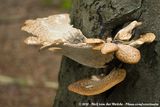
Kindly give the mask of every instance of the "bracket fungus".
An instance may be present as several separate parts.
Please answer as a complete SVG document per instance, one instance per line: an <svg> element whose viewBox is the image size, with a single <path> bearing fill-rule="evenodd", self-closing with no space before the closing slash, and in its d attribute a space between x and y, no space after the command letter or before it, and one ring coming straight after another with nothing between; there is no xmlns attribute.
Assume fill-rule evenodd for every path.
<svg viewBox="0 0 160 107"><path fill-rule="evenodd" d="M101 39L96 39L98 38L94 39L96 38L88 38L90 39L85 39L84 42L90 45L92 45L93 48L91 49L96 50L101 50L102 48L103 46L104 48L105 42L105 41Z"/></svg>
<svg viewBox="0 0 160 107"><path fill-rule="evenodd" d="M103 54L108 54L114 52L115 52L119 49L117 45L114 43L105 43L104 47L101 48L102 55Z"/></svg>
<svg viewBox="0 0 160 107"><path fill-rule="evenodd" d="M143 23L140 22L134 21L132 22L127 26L119 31L115 36L114 39L125 40L129 40L132 36L132 30L137 27L141 25Z"/></svg>
<svg viewBox="0 0 160 107"><path fill-rule="evenodd" d="M101 93L105 91L110 89L111 88L124 80L126 76L126 70L124 69L118 69L116 70L112 70L108 75L103 77L99 77L98 79L93 79L91 78L80 80L69 85L68 88L69 90L79 94L82 95L90 96L92 95L96 95Z"/></svg>
<svg viewBox="0 0 160 107"><path fill-rule="evenodd" d="M81 64L91 67L96 68L102 68L106 67L106 64L113 60L115 58L116 58L122 62L129 64L134 64L138 63L141 57L140 51L137 48L141 45L145 43L150 43L154 41L156 37L153 33L147 33L140 36L139 39L135 40L130 40L132 36L132 33L133 29L134 29L142 24L141 22L134 21L132 22L127 26L121 29L114 37L115 38L107 37L108 39L104 40L96 38L86 38L83 34L79 29L73 27L70 23L70 19L69 14L59 14L57 15L53 15L46 18L40 18L33 20L27 20L22 28L22 30L27 32L33 34L33 36L29 36L25 41L26 44L31 45L39 45L41 46L40 50L48 49L48 50L53 52L54 53L63 55L68 57L76 61ZM86 79L80 80L69 85L68 89L73 92L83 95L88 95L86 96L99 94L110 89L111 88L122 81L123 81L126 75L126 70L120 68L116 70L112 70L108 75L102 77L92 76L93 78Z"/></svg>
<svg viewBox="0 0 160 107"><path fill-rule="evenodd" d="M143 44L146 43L151 43L155 40L156 36L152 33L145 33L147 34L140 35L140 38L134 41L129 44L131 46L138 47Z"/></svg>
<svg viewBox="0 0 160 107"><path fill-rule="evenodd" d="M118 48L119 48L115 53L117 58L121 61L125 63L131 64L135 64L138 63L141 57L140 51L137 49L133 47L128 45L118 44Z"/></svg>

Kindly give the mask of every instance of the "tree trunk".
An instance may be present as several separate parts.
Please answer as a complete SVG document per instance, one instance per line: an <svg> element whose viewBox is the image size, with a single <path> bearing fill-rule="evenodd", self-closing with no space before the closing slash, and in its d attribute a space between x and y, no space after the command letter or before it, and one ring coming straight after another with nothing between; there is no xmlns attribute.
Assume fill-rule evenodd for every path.
<svg viewBox="0 0 160 107"><path fill-rule="evenodd" d="M68 91L68 85L78 80L85 78L92 76L91 75L104 73L107 74L110 69L107 68L103 69L96 69L87 67L79 64L68 58L64 57L63 58L59 75L59 87L54 103L54 107L79 107L80 104L89 103L89 104L99 102L106 103L112 102L127 103L125 102L134 103L148 103L160 102L160 69L160 44L159 40L160 28L160 0L74 0L73 8L71 14L72 20L72 24L77 28L81 29L85 36L90 37L105 38L105 34L114 36L119 29L120 29L127 23L134 20L142 21L143 25L134 31L136 36L143 33L151 32L155 33L157 37L155 42L151 44L147 44L143 45L140 49L142 57L138 64L134 65L122 64L127 71L127 77L123 82L109 90L101 94L94 96L88 97L79 95ZM108 68L112 68L117 65L113 62ZM91 105L86 107L92 107Z"/></svg>

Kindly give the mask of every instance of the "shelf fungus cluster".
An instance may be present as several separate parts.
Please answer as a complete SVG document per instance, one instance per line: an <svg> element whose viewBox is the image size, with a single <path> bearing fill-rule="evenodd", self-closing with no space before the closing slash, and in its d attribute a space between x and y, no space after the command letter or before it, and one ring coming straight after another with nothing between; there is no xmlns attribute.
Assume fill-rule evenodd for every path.
<svg viewBox="0 0 160 107"><path fill-rule="evenodd" d="M135 21L134 21L119 31L114 37L114 38L109 37L105 40L100 39L96 38L86 38L79 29L73 27L70 23L70 19L69 14L59 14L57 15L53 15L46 18L39 18L35 20L27 20L22 28L23 31L27 31L29 33L33 34L33 36L29 36L25 41L26 44L31 45L41 45L40 50L46 50L46 49L55 53L56 54L58 54L66 56L80 63L81 64L91 67L98 68L104 68L106 64L113 60L115 57L119 60L124 63L130 64L134 64L138 63L141 58L141 56L140 52L137 48L143 44L146 43L150 43L154 41L156 37L153 33L148 33L141 35L140 35L138 39L131 39L132 35L132 30L141 25L143 23ZM92 76L91 78L80 80L69 85L68 88L71 91L77 93L81 95L87 95L87 96L100 94L101 93L111 88L124 80L126 75L126 70L122 68L117 68L119 69L113 69L108 75L104 76Z"/></svg>

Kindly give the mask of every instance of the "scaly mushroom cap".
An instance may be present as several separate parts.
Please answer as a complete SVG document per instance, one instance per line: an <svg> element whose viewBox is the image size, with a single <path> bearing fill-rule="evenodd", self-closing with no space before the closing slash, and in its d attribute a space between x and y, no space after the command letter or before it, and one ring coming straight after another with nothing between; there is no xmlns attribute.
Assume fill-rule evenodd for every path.
<svg viewBox="0 0 160 107"><path fill-rule="evenodd" d="M113 70L106 76L100 79L99 78L95 80L93 79L84 79L71 84L68 87L68 89L73 92L77 93L81 95L91 96L92 95L96 95L104 92L110 89L114 86L121 82L125 79L126 75L126 70L124 69L116 69L118 70Z"/></svg>
<svg viewBox="0 0 160 107"><path fill-rule="evenodd" d="M154 34L155 33L147 33L145 34L140 36L140 37L137 41L143 42L142 43L142 44L145 43L150 43L154 41L156 37Z"/></svg>
<svg viewBox="0 0 160 107"><path fill-rule="evenodd" d="M154 41L156 37L154 33L147 33L143 35L141 35L141 37L137 40L143 41L144 43L147 42L145 43L150 43Z"/></svg>
<svg viewBox="0 0 160 107"><path fill-rule="evenodd" d="M114 43L105 43L104 47L101 49L102 54L106 54L114 52L118 50L118 46Z"/></svg>
<svg viewBox="0 0 160 107"><path fill-rule="evenodd" d="M136 46L134 47L139 46L145 43L150 43L154 41L156 37L154 33L147 33L145 34L140 36L140 38L134 41L129 44L131 46Z"/></svg>
<svg viewBox="0 0 160 107"><path fill-rule="evenodd" d="M93 48L91 49L96 50L101 50L105 43L105 41L101 39L93 38L86 39L88 38L84 39L84 42L90 45L92 45Z"/></svg>
<svg viewBox="0 0 160 107"><path fill-rule="evenodd" d="M116 54L115 52L117 58L121 61L125 63L131 64L135 64L138 63L141 57L140 51L137 49L131 46L127 45L118 44L119 49L118 50L117 52L116 50Z"/></svg>
<svg viewBox="0 0 160 107"><path fill-rule="evenodd" d="M132 30L137 27L141 25L143 23L140 22L134 21L132 22L127 26L119 31L116 35L114 39L123 40L129 40L132 36Z"/></svg>

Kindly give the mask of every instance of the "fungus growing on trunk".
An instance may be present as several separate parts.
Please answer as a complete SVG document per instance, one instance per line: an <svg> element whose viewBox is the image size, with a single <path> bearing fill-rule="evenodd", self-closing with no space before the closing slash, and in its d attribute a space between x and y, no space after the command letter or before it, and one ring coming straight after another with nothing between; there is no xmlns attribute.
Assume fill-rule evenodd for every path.
<svg viewBox="0 0 160 107"><path fill-rule="evenodd" d="M80 30L70 25L70 19L69 14L60 14L58 15L53 15L46 18L39 18L35 20L29 20L25 22L25 24L22 28L22 30L26 31L34 35L29 37L25 40L25 43L29 45L41 45L41 50L47 49L57 54L63 55L68 57L74 60L83 65L95 68L102 68L106 67L106 64L113 60L115 58L116 58L125 63L130 64L134 64L138 63L141 57L140 51L136 48L145 43L150 43L154 41L156 37L153 33L147 33L143 35L141 35L139 39L135 40L130 40L132 36L132 30L141 25L143 23L135 21L132 22L127 26L119 31L114 37L115 38L107 37L109 39L105 40L104 40L96 38L86 38ZM121 68L120 68L116 70L112 70L109 74L105 76L100 78L96 77L87 79L83 79L77 82L75 82L69 85L68 89L73 92L83 95L88 95L86 96L99 94L110 89L111 88L122 81L123 81L126 75L126 70Z"/></svg>

